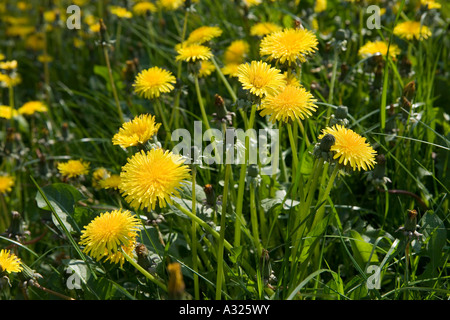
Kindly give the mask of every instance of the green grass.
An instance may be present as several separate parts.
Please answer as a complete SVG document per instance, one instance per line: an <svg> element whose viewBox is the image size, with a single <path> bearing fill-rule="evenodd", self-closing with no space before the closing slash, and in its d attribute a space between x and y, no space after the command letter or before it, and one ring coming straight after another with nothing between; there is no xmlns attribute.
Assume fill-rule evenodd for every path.
<svg viewBox="0 0 450 320"><path fill-rule="evenodd" d="M409 1L397 15L388 10L381 18L381 30L366 30L365 6L357 3L329 1L327 11L314 13L314 1L302 1L298 7L291 1L267 1L247 9L238 1L208 1L194 4L190 10L159 11L146 16L120 19L109 12L108 4L124 5L121 1L99 1L81 6L82 21L81 30L67 30L64 19L47 23L45 48L33 50L26 46L26 38L0 32L0 51L7 60L17 60L21 83L11 88L0 88L1 104L19 107L29 100L40 100L49 105L50 112L0 120L0 173L14 177L15 183L11 191L0 194L0 249L10 249L33 271L9 274L10 286L0 279L0 299L170 299L168 263L178 262L182 267L185 290L178 298L195 299L355 300L366 299L391 300L444 300L449 298L449 177L450 132L448 104L450 42L448 36L449 6L442 1L442 9L429 11L413 6L417 1ZM224 97L227 109L235 114L231 126L243 129L280 128L280 168L273 176L250 173L251 165L205 165L196 167L195 175L171 206L152 210L133 210L116 190L96 189L91 182L94 169L103 167L116 174L137 149L121 149L110 141L123 122L143 113L154 114L162 125L156 137L163 147L171 150L170 132L183 127L193 134L194 121L202 121L204 128L224 128L213 120L215 94ZM317 111L308 120L288 125L272 124L250 105L238 81L216 70L206 78L193 77L186 64L175 61L175 46L193 30L204 25L218 25L224 33L207 44L214 53L213 64L222 68L224 49L235 39L245 39L251 47L245 61L259 60L259 38L250 35L251 26L260 21L272 21L286 28L294 27L296 19L309 30L317 23L318 51L301 66L301 84L317 98ZM143 220L143 229L137 241L145 245L148 257L122 266L91 260L78 244L83 227L99 214L118 207L134 211ZM348 108L347 126L364 137L385 160L369 172L338 170L330 163L317 161L312 153L321 131L331 120L340 105ZM175 90L154 101L142 99L134 93L132 85L137 72L153 66L164 67L178 77ZM43 6L42 1L29 1L30 9L22 10L9 1L1 16L25 17L38 30L45 30L38 11L65 10L69 1L61 1L60 6ZM400 47L402 53L395 59L359 58L358 50L362 44L380 37ZM420 20L432 30L433 36L423 41L400 39L392 33L394 25L406 19ZM75 179L62 179L56 164L69 159L82 159L91 163L91 174ZM418 212L417 224L423 237L410 243L399 229L413 208ZM101 46L99 33L91 33L85 19L90 14L103 19L106 26L105 43ZM381 281L379 289L367 289L372 275L367 268L372 265L380 266ZM402 99L405 86L414 81L415 92L406 104ZM72 271L81 279L79 289L68 286ZM47 66L36 59L45 51L54 58ZM10 213L14 211L20 213L20 229ZM211 184L215 197L208 197L204 187ZM335 39L341 29L346 29L346 39ZM21 286L32 277L38 285ZM74 39L83 40L83 45L74 47ZM17 135L11 140L10 129ZM0 27L7 30L6 20Z"/></svg>

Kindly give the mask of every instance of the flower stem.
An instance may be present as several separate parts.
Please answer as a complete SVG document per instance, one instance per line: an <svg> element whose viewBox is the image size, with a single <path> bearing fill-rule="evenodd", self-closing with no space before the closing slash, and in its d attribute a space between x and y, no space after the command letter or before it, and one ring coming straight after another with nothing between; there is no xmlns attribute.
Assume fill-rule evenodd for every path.
<svg viewBox="0 0 450 320"><path fill-rule="evenodd" d="M241 166L237 198L236 209L235 231L234 246L240 246L241 230L241 224L245 222L242 215L243 202L243 198L245 187L245 179L247 172L247 164L249 156L249 140L246 136L245 145L245 157L244 162ZM253 104L251 111L248 129L252 129L255 117L256 110L257 106Z"/></svg>
<svg viewBox="0 0 450 320"><path fill-rule="evenodd" d="M148 279L157 285L166 292L168 291L167 288L167 286L158 279L152 275L144 269L137 263L120 247L120 249L122 253L126 259L131 264Z"/></svg>
<svg viewBox="0 0 450 320"><path fill-rule="evenodd" d="M198 75L194 75L194 79L196 92L200 109L202 115L203 121L205 124L207 130L211 129L209 123L205 110L201 93L198 79Z"/></svg>
<svg viewBox="0 0 450 320"><path fill-rule="evenodd" d="M229 183L231 172L231 163L226 163L225 171L224 186L222 202L222 209L220 223L220 231L219 246L217 256L217 268L216 291L216 300L220 300L221 298L222 285L222 281L224 277L223 268L224 263L223 258L225 236L226 220L226 215L228 200L229 187Z"/></svg>
<svg viewBox="0 0 450 320"><path fill-rule="evenodd" d="M293 135L292 127L291 123L288 122L287 125L288 134L291 147L292 157L292 177L296 177L295 176L297 170L298 160L297 150Z"/></svg>
<svg viewBox="0 0 450 320"><path fill-rule="evenodd" d="M191 244L193 264L194 275L193 273L194 281L194 298L199 301L199 284L198 271L197 248L197 237L196 232L197 224L193 219L191 229ZM192 215L196 217L196 192L195 188L196 184L196 168L194 164L192 167Z"/></svg>
<svg viewBox="0 0 450 320"><path fill-rule="evenodd" d="M113 75L109 58L108 52L106 46L102 44L103 48L103 51L107 68L108 70L108 74L112 91L120 121L122 124L124 121L124 119L119 100L116 88L113 77Z"/></svg>

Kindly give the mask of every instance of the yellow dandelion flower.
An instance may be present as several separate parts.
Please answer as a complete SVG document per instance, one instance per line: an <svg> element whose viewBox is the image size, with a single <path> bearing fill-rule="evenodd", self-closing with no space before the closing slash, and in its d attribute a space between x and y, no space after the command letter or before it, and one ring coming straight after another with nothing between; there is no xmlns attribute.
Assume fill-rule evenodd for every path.
<svg viewBox="0 0 450 320"><path fill-rule="evenodd" d="M273 32L282 31L282 27L274 23L270 22L259 22L252 26L250 30L250 35L260 37L273 33Z"/></svg>
<svg viewBox="0 0 450 320"><path fill-rule="evenodd" d="M319 13L325 11L327 8L327 0L316 0L314 8L314 12Z"/></svg>
<svg viewBox="0 0 450 320"><path fill-rule="evenodd" d="M99 181L99 186L104 189L119 189L119 186L121 182L121 178L120 175L114 174L111 175L111 176Z"/></svg>
<svg viewBox="0 0 450 320"><path fill-rule="evenodd" d="M172 203L171 197L180 195L178 189L185 180L189 179L189 167L183 164L184 161L182 157L171 152L160 149L153 149L146 152L142 151L136 154L122 167L122 171L120 175L121 181L119 188L126 201L134 208L148 208L155 209L157 202L160 207L165 207L166 203Z"/></svg>
<svg viewBox="0 0 450 320"><path fill-rule="evenodd" d="M165 70L158 67L152 67L139 73L136 77L135 81L133 85L137 94L146 98L146 99L150 99L159 97L161 93L167 93L173 90L174 88L173 84L176 82L176 79L170 71Z"/></svg>
<svg viewBox="0 0 450 320"><path fill-rule="evenodd" d="M214 64L210 61L206 60L207 61L202 61L201 64L199 71L199 77L206 77L210 75L215 69L215 68Z"/></svg>
<svg viewBox="0 0 450 320"><path fill-rule="evenodd" d="M18 112L9 106L1 105L0 108L0 118L10 119L16 116ZM0 80L1 82L1 77Z"/></svg>
<svg viewBox="0 0 450 320"><path fill-rule="evenodd" d="M260 61L253 61L250 63L241 64L238 68L238 80L241 82L243 89L248 90L254 95L260 97L276 94L285 84L284 78L280 70L272 67L267 63Z"/></svg>
<svg viewBox="0 0 450 320"><path fill-rule="evenodd" d="M427 6L427 8L431 10L432 9L440 9L442 5L434 0L421 0L420 2L422 6Z"/></svg>
<svg viewBox="0 0 450 320"><path fill-rule="evenodd" d="M107 261L123 264L125 259L120 249L123 249L128 255L132 255L140 227L140 220L134 216L127 210L120 209L102 213L89 223L82 232L79 244L85 247L82 251L98 261L103 258Z"/></svg>
<svg viewBox="0 0 450 320"><path fill-rule="evenodd" d="M243 63L245 58L249 51L249 44L244 40L235 40L227 47L224 53L224 63L226 64L231 63L235 63L239 64Z"/></svg>
<svg viewBox="0 0 450 320"><path fill-rule="evenodd" d="M222 30L219 27L215 26L201 26L190 33L186 41L187 44L195 44L193 43L200 44L211 40L214 38L218 37L222 34Z"/></svg>
<svg viewBox="0 0 450 320"><path fill-rule="evenodd" d="M432 35L431 30L426 26L420 24L422 23L415 21L405 21L395 26L393 33L401 38L408 40L416 39L421 40L426 39Z"/></svg>
<svg viewBox="0 0 450 320"><path fill-rule="evenodd" d="M0 250L0 273L5 272L9 273L13 272L15 273L20 272L24 269L21 265L21 260L16 255L5 249Z"/></svg>
<svg viewBox="0 0 450 320"><path fill-rule="evenodd" d="M273 122L280 121L288 122L289 120L294 121L298 119L304 119L310 117L317 107L314 103L317 101L312 94L302 87L290 85L286 85L281 91L274 95L265 96L261 103L261 110L260 115L263 116L269 115L269 120Z"/></svg>
<svg viewBox="0 0 450 320"><path fill-rule="evenodd" d="M375 159L376 151L366 142L366 138L359 135L350 129L340 125L336 125L333 127L329 127L322 130L322 134L317 138L321 139L327 134L333 135L335 139L335 143L331 146L330 151L334 153L333 159L339 159L339 163L345 166L349 165L353 170L360 169L368 170L372 169L376 163Z"/></svg>
<svg viewBox="0 0 450 320"><path fill-rule="evenodd" d="M42 63L48 63L53 61L53 57L47 54L42 54L37 57L38 61Z"/></svg>
<svg viewBox="0 0 450 320"><path fill-rule="evenodd" d="M18 73L14 72L13 72L10 74L9 75L0 73L0 85L3 87L13 87L21 83L22 82L22 78L21 77Z"/></svg>
<svg viewBox="0 0 450 320"><path fill-rule="evenodd" d="M262 0L243 0L243 3L248 7L256 6L262 3Z"/></svg>
<svg viewBox="0 0 450 320"><path fill-rule="evenodd" d="M48 110L46 105L40 101L29 101L24 104L18 109L18 113L24 115L31 115L37 112L47 112Z"/></svg>
<svg viewBox="0 0 450 320"><path fill-rule="evenodd" d="M240 65L240 63L227 63L221 69L222 73L231 77L238 77L238 69Z"/></svg>
<svg viewBox="0 0 450 320"><path fill-rule="evenodd" d="M129 11L125 8L118 6L111 6L109 9L112 14L120 18L123 18L128 19L132 18L132 12Z"/></svg>
<svg viewBox="0 0 450 320"><path fill-rule="evenodd" d="M10 60L12 61L8 61L0 62L0 69L7 70L15 70L17 68L18 64L16 60Z"/></svg>
<svg viewBox="0 0 450 320"><path fill-rule="evenodd" d="M152 13L157 11L157 7L152 3L147 1L141 1L143 2L139 2L133 5L132 9L133 13L139 16L149 14L147 13Z"/></svg>
<svg viewBox="0 0 450 320"><path fill-rule="evenodd" d="M13 186L14 186L14 177L12 177L8 175L0 175L0 193L2 193L3 194L11 191Z"/></svg>
<svg viewBox="0 0 450 320"><path fill-rule="evenodd" d="M112 140L113 144L121 146L123 148L134 146L141 145L145 143L149 140L155 135L156 135L161 125L160 123L156 123L154 116L147 114L142 114L137 116L132 120L123 124L118 133L113 136Z"/></svg>
<svg viewBox="0 0 450 320"><path fill-rule="evenodd" d="M175 10L179 8L184 4L184 0L158 0L157 3L158 5L162 10L171 11Z"/></svg>
<svg viewBox="0 0 450 320"><path fill-rule="evenodd" d="M92 174L93 179L97 180L101 180L105 179L110 176L110 172L106 169L102 167L95 169L94 172Z"/></svg>
<svg viewBox="0 0 450 320"><path fill-rule="evenodd" d="M380 54L384 56L386 56L388 50L388 46L385 42L381 41L377 41L371 42L369 41L359 49L358 54L363 57L365 58L373 55ZM397 58L395 57L400 54L400 49L397 45L393 44L391 44L389 50L389 54L392 59L393 59Z"/></svg>
<svg viewBox="0 0 450 320"><path fill-rule="evenodd" d="M60 173L64 176L69 178L76 177L78 176L87 174L89 171L90 164L91 163L80 160L70 160L68 161L63 163L59 163L57 167Z"/></svg>
<svg viewBox="0 0 450 320"><path fill-rule="evenodd" d="M43 50L44 46L44 36L42 32L37 32L28 36L25 41L25 46L28 50L29 49L36 51Z"/></svg>
<svg viewBox="0 0 450 320"><path fill-rule="evenodd" d="M182 46L177 49L178 56L176 58L177 61L183 60L182 61L190 62L190 61L194 62L198 60L208 60L213 56L210 48L207 47L202 45L196 44L192 44L190 45L186 45Z"/></svg>
<svg viewBox="0 0 450 320"><path fill-rule="evenodd" d="M299 86L301 86L299 79L298 79L295 74L296 73L288 72L287 71L283 73L283 76L286 83L286 85Z"/></svg>
<svg viewBox="0 0 450 320"><path fill-rule="evenodd" d="M317 50L318 41L314 33L305 29L294 29L285 29L282 31L271 33L263 38L260 45L260 54L263 56L268 56L268 60L276 60L282 63L286 62L289 64L294 63L298 60L302 63L306 61L306 56L313 53Z"/></svg>
<svg viewBox="0 0 450 320"><path fill-rule="evenodd" d="M25 37L30 34L35 32L36 28L34 26L22 25L15 25L7 27L5 34L8 36L13 37L21 37L21 38Z"/></svg>

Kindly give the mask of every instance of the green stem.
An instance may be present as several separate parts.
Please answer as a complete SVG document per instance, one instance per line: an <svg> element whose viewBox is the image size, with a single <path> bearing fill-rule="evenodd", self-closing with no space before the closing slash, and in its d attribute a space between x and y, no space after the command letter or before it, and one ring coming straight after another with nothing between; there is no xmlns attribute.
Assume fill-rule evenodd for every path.
<svg viewBox="0 0 450 320"><path fill-rule="evenodd" d="M207 130L211 129L210 128L209 122L205 110L201 93L198 79L198 75L194 75L195 88L198 100L198 101L202 116L204 122Z"/></svg>
<svg viewBox="0 0 450 320"><path fill-rule="evenodd" d="M167 286L158 279L152 275L144 269L137 263L120 247L120 249L122 253L128 262L131 264L148 279L157 285L166 292L168 291L167 288Z"/></svg>
<svg viewBox="0 0 450 320"><path fill-rule="evenodd" d="M292 157L292 177L296 177L295 176L297 170L298 158L296 143L295 144L292 128L291 122L290 124L288 121L287 126L288 134L291 147Z"/></svg>
<svg viewBox="0 0 450 320"><path fill-rule="evenodd" d="M322 220L325 208L325 204L326 200L328 197L332 187L335 179L339 171L340 165L336 164L330 177L326 188L325 191L320 199L321 200L317 203L321 206L318 209L314 218L314 221L312 226L311 229L313 229L315 225L316 225Z"/></svg>
<svg viewBox="0 0 450 320"><path fill-rule="evenodd" d="M113 77L113 75L109 58L108 52L105 45L103 45L103 51L105 58L106 65L108 70L108 74L112 91L120 121L123 123L124 119L119 100L116 88Z"/></svg>
<svg viewBox="0 0 450 320"><path fill-rule="evenodd" d="M238 192L237 196L236 209L235 232L234 244L236 247L240 246L241 232L241 224L244 223L245 225L245 221L242 215L243 202L243 198L245 187L245 180L247 172L247 164L249 156L249 140L246 135L245 146L245 156L244 163L241 164ZM252 129L255 117L257 106L253 104L251 111L248 129Z"/></svg>
<svg viewBox="0 0 450 320"><path fill-rule="evenodd" d="M182 213L186 215L209 233L217 240L221 239L220 238L220 234L215 230L207 223L201 219L197 216L192 214L192 212L188 210L175 201L173 201L173 205L179 209ZM223 245L224 243L224 248L228 250L229 251L233 248L231 244L225 240L224 239Z"/></svg>
<svg viewBox="0 0 450 320"><path fill-rule="evenodd" d="M260 256L262 252L261 247L259 233L258 221L257 214L256 210L257 210L255 198L255 187L254 182L250 182L250 195L249 193L250 201L250 211L251 217L252 231L254 243L259 257Z"/></svg>
<svg viewBox="0 0 450 320"><path fill-rule="evenodd" d="M191 244L193 264L194 276L193 274L194 280L194 298L199 301L199 284L198 271L197 248L197 237L196 232L197 224L193 219L191 229ZM194 164L192 167L192 215L196 217L196 192L195 188L196 184L196 168Z"/></svg>
<svg viewBox="0 0 450 320"><path fill-rule="evenodd" d="M224 186L222 202L222 209L220 223L220 232L219 245L217 257L217 268L216 291L216 300L221 300L222 285L222 281L224 277L223 269L224 263L223 258L225 235L227 203L229 190L229 183L231 172L231 163L227 162L226 165L225 171Z"/></svg>

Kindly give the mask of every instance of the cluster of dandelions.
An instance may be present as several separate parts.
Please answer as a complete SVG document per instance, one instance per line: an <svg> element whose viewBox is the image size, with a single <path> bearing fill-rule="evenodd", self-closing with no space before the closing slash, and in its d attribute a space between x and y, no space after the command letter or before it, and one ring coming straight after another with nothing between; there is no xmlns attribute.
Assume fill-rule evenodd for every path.
<svg viewBox="0 0 450 320"><path fill-rule="evenodd" d="M172 203L172 197L179 196L179 189L185 180L189 179L189 167L184 164L184 159L168 150L164 150L155 144L147 144L156 136L161 124L156 122L154 115L142 114L129 121L124 123L112 139L112 143L124 149L136 147L140 149L133 156L127 159L127 163L123 166L120 175L112 175L107 171L98 169L98 179L100 186L105 188L112 187L116 188L133 209L155 209L156 206L165 207L167 203ZM141 221L129 211L121 209L103 213L88 224L83 231L80 242L84 247L83 251L95 259L123 264L126 257L133 256ZM170 72L157 67L153 67L143 71L137 75L134 85L136 93L148 99L156 99L162 94L172 90L175 79Z"/></svg>
<svg viewBox="0 0 450 320"><path fill-rule="evenodd" d="M295 73L296 68L307 61L307 57L316 51L318 43L314 33L305 29L297 28L273 32L263 38L260 45L260 52L262 56L266 56L268 61L274 61L281 65L287 66L287 76L279 69L263 61L253 61L239 66L237 75L243 89L247 90L250 94L260 99L260 116L268 116L270 121L275 122L280 121L286 123L308 119L317 110L316 100L311 93L302 86L299 81L288 81ZM376 153L366 140L355 132L339 125L332 127L326 127L318 138L321 139L328 134L333 136L333 143L329 151L333 153L332 160L336 160L339 164L350 167L354 170L370 170L374 166ZM387 47L382 43L374 44L375 49L367 48L371 52L376 49L386 55ZM390 55L398 55L398 49L394 45ZM360 54L364 53L363 49Z"/></svg>

